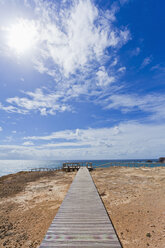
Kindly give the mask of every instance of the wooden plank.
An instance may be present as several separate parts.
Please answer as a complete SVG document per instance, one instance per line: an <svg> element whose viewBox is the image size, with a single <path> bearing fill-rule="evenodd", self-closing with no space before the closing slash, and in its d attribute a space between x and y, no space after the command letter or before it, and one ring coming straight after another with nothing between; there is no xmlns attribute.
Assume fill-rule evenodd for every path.
<svg viewBox="0 0 165 248"><path fill-rule="evenodd" d="M122 247L117 236L104 206L102 202L95 186L88 170L86 167L81 167L77 173L63 202L60 207L58 212L49 228L45 237L40 247L41 248L67 247L74 248L78 247L83 248L96 248L94 247L102 248L106 247L113 248L120 248Z"/></svg>

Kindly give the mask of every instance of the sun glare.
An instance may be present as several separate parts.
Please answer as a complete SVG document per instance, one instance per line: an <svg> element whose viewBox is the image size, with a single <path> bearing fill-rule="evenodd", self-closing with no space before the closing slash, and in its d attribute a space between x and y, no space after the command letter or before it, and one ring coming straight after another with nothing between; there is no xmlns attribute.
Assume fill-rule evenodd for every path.
<svg viewBox="0 0 165 248"><path fill-rule="evenodd" d="M18 54L21 54L26 52L33 48L36 42L37 38L37 30L35 26L34 22L28 21L29 20L20 19L22 20L18 20L18 22L12 25L9 29L8 42L8 46Z"/></svg>

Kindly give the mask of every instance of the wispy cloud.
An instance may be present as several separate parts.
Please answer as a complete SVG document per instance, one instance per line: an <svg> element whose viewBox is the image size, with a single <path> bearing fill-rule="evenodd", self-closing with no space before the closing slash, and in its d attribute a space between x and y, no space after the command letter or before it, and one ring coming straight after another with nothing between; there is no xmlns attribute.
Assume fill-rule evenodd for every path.
<svg viewBox="0 0 165 248"><path fill-rule="evenodd" d="M45 140L49 141L54 139L58 139L73 140L78 140L80 136L80 131L81 130L77 129L73 131L69 130L62 131L51 133L50 135L44 136L36 136L28 137L24 137L25 140Z"/></svg>
<svg viewBox="0 0 165 248"><path fill-rule="evenodd" d="M151 67L151 71L158 71L164 73L165 71L165 66L160 64L157 64Z"/></svg>
<svg viewBox="0 0 165 248"><path fill-rule="evenodd" d="M31 112L29 111L39 112L43 116L50 115L54 115L58 112L75 111L75 107L72 104L72 100L83 94L87 102L93 101L97 105L101 105L105 109L116 109L120 110L124 115L130 112L134 112L138 113L142 112L146 113L146 118L153 120L164 120L165 112L165 94L146 94L148 95L128 94L126 93L120 94L117 92L121 90L121 87L111 87L111 91L109 92L106 91L108 86L117 80L113 76L109 76L104 70L104 68L100 68L100 72L96 74L97 78L97 86L102 88L101 92L95 88L91 88L91 93L89 90L88 85L84 84L80 87L80 85L74 85L66 90L59 90L56 92L46 92L45 93L46 89L37 89L33 92L22 92L24 95L24 97L17 97L9 98L5 101L11 106L6 106L0 105L0 109L4 110L10 113L15 113L26 114ZM126 68L120 68L120 72L124 72ZM105 87L105 91L103 91L103 86Z"/></svg>
<svg viewBox="0 0 165 248"><path fill-rule="evenodd" d="M165 125L151 124L141 124L137 122L126 122L107 128L66 130L52 133L46 136L40 136L24 137L25 141L24 145L0 145L0 152L5 152L9 157L26 158L42 158L46 159L50 158L61 159L65 158L68 159L80 159L115 158L147 158L149 157L156 158L163 155L165 142ZM38 145L33 146L34 139ZM49 143L42 144L43 141ZM40 140L41 144L39 144Z"/></svg>
<svg viewBox="0 0 165 248"><path fill-rule="evenodd" d="M131 0L119 0L121 5L123 5L129 2Z"/></svg>
<svg viewBox="0 0 165 248"><path fill-rule="evenodd" d="M109 10L104 11L97 6L92 0L82 0L62 1L58 3L40 0L30 1L26 0L24 3L26 8L31 10L33 18L24 20L20 17L19 23L27 23L31 26L35 27L34 33L37 34L37 40L34 41L32 52L28 54L34 69L40 73L49 75L54 80L54 89L51 93L38 89L32 92L24 92L24 96L20 98L20 95L8 98L6 103L11 105L0 104L0 109L10 113L14 112L24 114L34 111L38 112L42 115L54 114L57 112L71 111L72 107L67 103L70 99L77 98L81 95L101 95L106 89L111 88L114 83L117 86L118 81L125 69L125 67L121 65L118 51L122 46L128 42L131 37L130 33L127 27L118 27L116 24L116 13L120 8L114 3ZM2 36L6 37L6 33L10 32L10 28L3 25L1 29ZM2 51L8 51L7 43L2 39ZM110 65L107 69L106 63Z"/></svg>
<svg viewBox="0 0 165 248"><path fill-rule="evenodd" d="M22 78L21 76L20 81L24 82L25 81L23 77Z"/></svg>
<svg viewBox="0 0 165 248"><path fill-rule="evenodd" d="M47 1L41 1L26 1L25 6L29 2L29 6L33 2L34 9L33 10L34 20L21 19L17 21L21 24L28 22L28 27L33 24L36 28L35 32L37 32L37 45L33 44L36 49L35 56L31 55L34 66L40 73L50 73L54 72L63 74L67 77L71 74L77 73L77 69L83 71L85 67L97 62L98 66L102 66L104 61L113 56L113 49L117 49L126 43L130 38L130 33L128 29L122 27L118 29L115 25L116 16L115 15L118 10L117 6L112 4L111 10L103 11L96 6L93 1L87 0L70 1L69 4L65 1L61 1L61 4L56 3L52 4ZM10 32L10 27L5 27L1 26L1 31ZM108 48L112 48L109 55L106 50Z"/></svg>
<svg viewBox="0 0 165 248"><path fill-rule="evenodd" d="M126 67L120 67L118 70L118 72L125 72L126 71Z"/></svg>
<svg viewBox="0 0 165 248"><path fill-rule="evenodd" d="M3 130L2 126L1 128L0 126L0 132Z"/></svg>
<svg viewBox="0 0 165 248"><path fill-rule="evenodd" d="M148 114L148 118L155 120L159 120L160 121L164 119L165 113L165 95L163 94L150 94L141 96L134 94L114 94L112 95L107 97L103 99L100 99L97 103L102 105L104 108L109 109L118 109L122 111L123 113L134 112L142 111Z"/></svg>
<svg viewBox="0 0 165 248"><path fill-rule="evenodd" d="M106 71L105 67L101 66L103 67L100 67L98 71L96 73L96 77L97 79L96 84L101 87L107 86L116 81L116 79L114 75L112 76L108 75L107 71Z"/></svg>
<svg viewBox="0 0 165 248"><path fill-rule="evenodd" d="M0 110L4 110L6 112L11 113L26 114L29 112L26 110L21 109L17 107L11 106L13 105L5 106L1 103L0 104Z"/></svg>
<svg viewBox="0 0 165 248"><path fill-rule="evenodd" d="M84 1L80 0L78 1L72 1L69 8L64 5L56 12L57 18L52 21L52 15L49 20L50 13L49 9L45 9L44 3L36 8L40 12L42 19L42 25L40 37L41 42L44 42L45 46L41 46L40 50L41 56L37 58L39 64L43 63L43 68L45 68L46 61L51 59L53 66L56 65L57 69L67 77L71 74L75 74L77 69L83 71L86 66L92 65L94 61L100 64L103 61L106 49L111 47L112 49L120 47L128 41L130 37L129 31L126 29L119 29L113 25L115 18L115 8L104 12L97 8L92 1L88 0Z"/></svg>
<svg viewBox="0 0 165 248"><path fill-rule="evenodd" d="M165 125L155 125L141 124L137 122L127 122L109 128L87 129L67 130L53 133L47 136L40 136L24 137L28 140L43 141L53 142L43 146L43 150L45 147L54 149L59 148L63 149L63 154L67 153L66 149L69 149L71 158L72 157L72 153L80 158L85 158L84 154L89 158L93 158L97 156L107 158L118 158L125 157L143 158L154 156L161 153L164 149L160 147L164 144L164 135L163 133L165 129ZM80 149L75 150L77 146ZM153 150L156 146L156 151ZM155 144L153 149L153 143ZM73 149L70 147L76 147ZM83 147L86 146L86 148Z"/></svg>
<svg viewBox="0 0 165 248"><path fill-rule="evenodd" d="M141 51L142 50L138 47L134 48L134 49L130 51L130 55L133 56L138 56Z"/></svg>
<svg viewBox="0 0 165 248"><path fill-rule="evenodd" d="M28 146L33 146L35 144L31 141L27 141L25 142L21 145Z"/></svg>
<svg viewBox="0 0 165 248"><path fill-rule="evenodd" d="M17 97L9 98L5 101L10 104L16 105L17 106L12 108L15 109L21 109L19 110L23 112L21 113L27 113L30 111L39 111L41 115L46 115L48 114L53 115L57 112L71 111L71 107L69 105L62 103L59 102L59 99L64 96L59 94L53 93L43 93L42 89L36 89L36 91L34 92L21 92L27 97ZM5 110L10 107L3 107L4 109Z"/></svg>
<svg viewBox="0 0 165 248"><path fill-rule="evenodd" d="M142 69L151 63L153 58L151 57L153 56L148 56L150 57L146 57L143 61L141 65L141 69Z"/></svg>

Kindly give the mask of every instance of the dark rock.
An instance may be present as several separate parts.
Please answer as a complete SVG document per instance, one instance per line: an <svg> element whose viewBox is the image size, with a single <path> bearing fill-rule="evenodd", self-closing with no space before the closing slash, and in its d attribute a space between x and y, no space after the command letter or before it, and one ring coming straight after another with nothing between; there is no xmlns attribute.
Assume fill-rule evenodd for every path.
<svg viewBox="0 0 165 248"><path fill-rule="evenodd" d="M152 236L150 235L152 234L148 233L145 235L150 238Z"/></svg>
<svg viewBox="0 0 165 248"><path fill-rule="evenodd" d="M165 157L160 157L158 162L163 163L165 163Z"/></svg>

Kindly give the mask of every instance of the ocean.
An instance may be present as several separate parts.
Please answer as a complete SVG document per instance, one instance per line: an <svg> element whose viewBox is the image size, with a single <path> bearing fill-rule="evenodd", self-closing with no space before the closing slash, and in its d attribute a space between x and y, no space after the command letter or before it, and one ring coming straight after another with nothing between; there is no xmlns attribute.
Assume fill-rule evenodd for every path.
<svg viewBox="0 0 165 248"><path fill-rule="evenodd" d="M116 165L121 166L123 165L128 166L128 164L129 162L129 166L139 166L137 165L141 166L140 162L142 162L145 164L147 160L143 160L137 159L139 160L82 160L71 160L73 161L65 160L0 160L0 176L6 175L14 173L21 171L28 171L33 168L57 168L62 166L63 162L78 162L76 161L85 162L92 162L93 166L96 167L103 165L105 166L103 167L107 167ZM159 164L157 160L151 160L154 162L150 164L150 167L158 166L162 166L162 164ZM130 165L130 162L131 163L133 164ZM107 163L112 163L110 164Z"/></svg>

